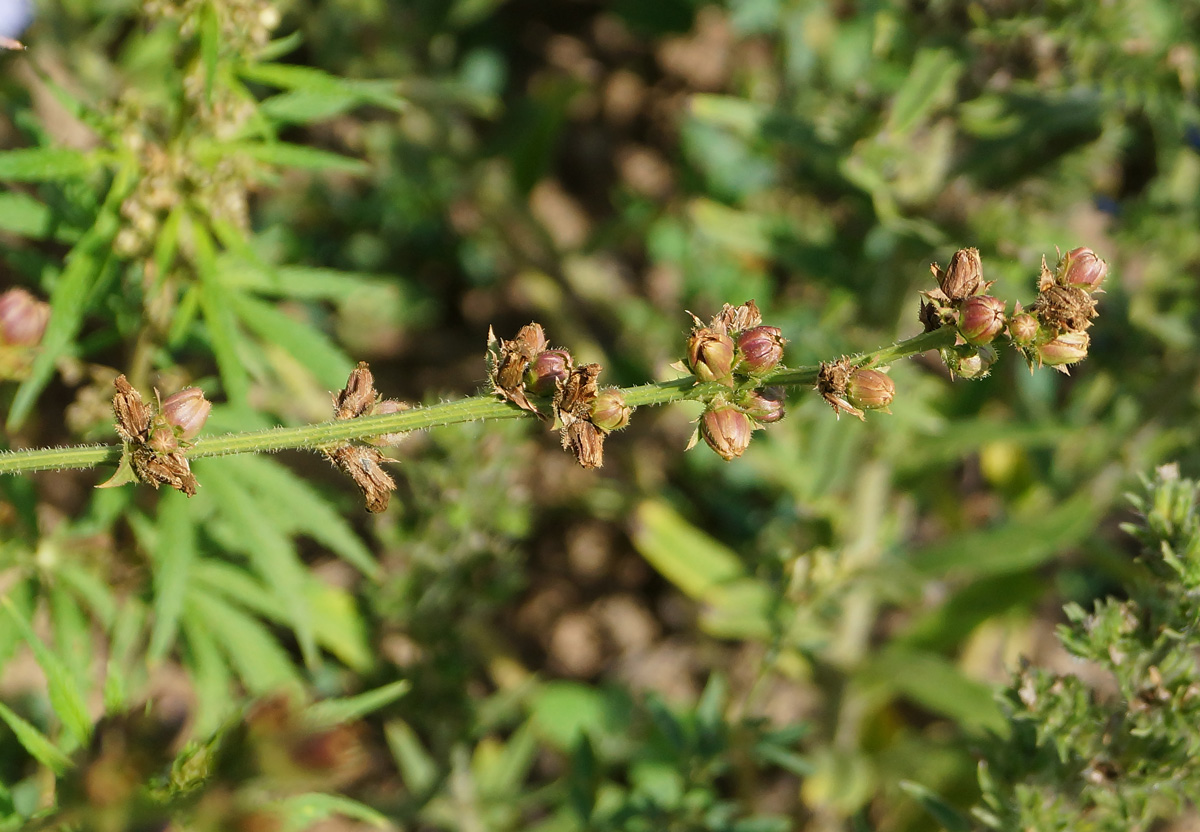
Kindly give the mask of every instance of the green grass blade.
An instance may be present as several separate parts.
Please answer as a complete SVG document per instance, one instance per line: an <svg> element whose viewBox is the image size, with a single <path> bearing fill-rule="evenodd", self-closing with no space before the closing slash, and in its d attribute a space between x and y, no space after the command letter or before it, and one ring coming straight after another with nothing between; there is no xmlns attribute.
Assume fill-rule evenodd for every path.
<svg viewBox="0 0 1200 832"><path fill-rule="evenodd" d="M11 729L19 742L36 760L49 768L57 775L61 775L72 767L71 759L56 747L52 742L33 725L22 718L5 705L0 702L0 717Z"/></svg>

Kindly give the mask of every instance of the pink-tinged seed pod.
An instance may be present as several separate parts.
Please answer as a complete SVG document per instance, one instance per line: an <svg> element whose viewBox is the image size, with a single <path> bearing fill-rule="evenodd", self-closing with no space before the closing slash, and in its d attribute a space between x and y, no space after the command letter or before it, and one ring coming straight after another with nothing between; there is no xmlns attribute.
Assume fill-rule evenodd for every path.
<svg viewBox="0 0 1200 832"><path fill-rule="evenodd" d="M775 368L782 360L785 341L779 328L771 326L757 326L742 333L737 340L737 347L742 359L738 369L753 376L766 374Z"/></svg>
<svg viewBox="0 0 1200 832"><path fill-rule="evenodd" d="M1083 360L1087 356L1090 340L1088 333L1079 331L1068 331L1062 333L1052 340L1037 347L1037 355L1043 365L1055 367L1073 364Z"/></svg>
<svg viewBox="0 0 1200 832"><path fill-rule="evenodd" d="M688 366L699 379L705 382L718 381L725 382L730 380L734 361L734 342L726 333L707 328L702 328L693 332L688 341Z"/></svg>
<svg viewBox="0 0 1200 832"><path fill-rule="evenodd" d="M208 418L212 404L206 400L203 393L199 388L189 387L175 393L162 402L161 412L167 423L173 427L180 440L188 441L197 436Z"/></svg>
<svg viewBox="0 0 1200 832"><path fill-rule="evenodd" d="M859 368L851 374L846 386L846 398L852 406L865 410L887 410L895 396L895 385L891 378L882 372L876 370Z"/></svg>
<svg viewBox="0 0 1200 832"><path fill-rule="evenodd" d="M1032 345L1038 337L1040 328L1038 320L1034 316L1027 313L1018 313L1008 320L1008 333L1013 342L1019 346L1026 347Z"/></svg>
<svg viewBox="0 0 1200 832"><path fill-rule="evenodd" d="M785 415L785 389L780 386L772 386L751 391L746 397L742 404L743 411L759 424L770 424L780 421Z"/></svg>
<svg viewBox="0 0 1200 832"><path fill-rule="evenodd" d="M625 399L619 390L612 388L600 390L592 402L590 421L604 431L609 432L624 428L629 422L633 409L625 403Z"/></svg>
<svg viewBox="0 0 1200 832"><path fill-rule="evenodd" d="M547 350L539 353L526 372L526 382L536 395L549 395L556 391L558 382L566 380L572 368L572 360L569 354L563 350Z"/></svg>
<svg viewBox="0 0 1200 832"><path fill-rule="evenodd" d="M369 415L386 415L403 412L412 408L408 403L392 399L385 399L374 405L369 412ZM378 447L385 447L399 445L407 436L407 432L395 432L377 436L366 440L371 445Z"/></svg>
<svg viewBox="0 0 1200 832"><path fill-rule="evenodd" d="M1064 256L1058 265L1059 282L1064 285L1077 287L1089 293L1098 291L1107 273L1107 263L1099 258L1090 248L1080 247L1069 252Z"/></svg>
<svg viewBox="0 0 1200 832"><path fill-rule="evenodd" d="M727 461L740 457L748 447L753 429L753 424L749 416L740 410L728 404L719 404L704 412L700 424L700 433L707 444L720 456Z"/></svg>
<svg viewBox="0 0 1200 832"><path fill-rule="evenodd" d="M991 342L1004 329L1006 306L1005 302L995 297L984 295L977 295L966 298L963 302L958 328L961 335L968 343L979 345Z"/></svg>
<svg viewBox="0 0 1200 832"><path fill-rule="evenodd" d="M26 290L15 287L0 294L0 341L13 346L34 346L40 343L48 322L50 310L49 304L39 300Z"/></svg>

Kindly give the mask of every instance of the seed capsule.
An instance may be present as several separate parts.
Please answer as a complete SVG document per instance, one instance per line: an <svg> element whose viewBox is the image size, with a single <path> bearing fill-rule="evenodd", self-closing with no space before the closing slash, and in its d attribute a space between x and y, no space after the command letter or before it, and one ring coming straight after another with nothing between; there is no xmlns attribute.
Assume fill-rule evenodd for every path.
<svg viewBox="0 0 1200 832"><path fill-rule="evenodd" d="M189 441L199 434L208 417L213 404L206 400L202 391L195 387L189 387L176 392L163 401L161 412L167 423L174 428L178 438L184 441Z"/></svg>
<svg viewBox="0 0 1200 832"><path fill-rule="evenodd" d="M700 432L706 443L720 456L727 461L740 457L745 451L749 444L753 427L750 417L740 410L728 404L715 404L701 416Z"/></svg>
<svg viewBox="0 0 1200 832"><path fill-rule="evenodd" d="M1064 285L1077 287L1089 293L1100 291L1100 286L1107 274L1107 263L1099 258L1090 248L1080 247L1067 253L1058 264L1057 271L1059 282Z"/></svg>
<svg viewBox="0 0 1200 832"><path fill-rule="evenodd" d="M783 387L777 386L772 386L749 392L742 404L743 411L755 421L761 424L771 424L782 420L785 415L785 392Z"/></svg>
<svg viewBox="0 0 1200 832"><path fill-rule="evenodd" d="M852 372L846 386L846 398L854 407L866 410L887 410L895 396L895 385L891 378L882 372L876 370L859 368Z"/></svg>
<svg viewBox="0 0 1200 832"><path fill-rule="evenodd" d="M590 422L605 431L610 432L624 428L629 422L633 409L626 404L624 397L619 390L611 388L600 391L592 402Z"/></svg>
<svg viewBox="0 0 1200 832"><path fill-rule="evenodd" d="M1037 356L1043 365L1059 368L1082 361L1087 356L1090 340L1088 333L1081 331L1068 331L1062 333L1052 340L1037 347Z"/></svg>
<svg viewBox="0 0 1200 832"><path fill-rule="evenodd" d="M730 382L734 360L734 344L729 335L709 328L702 328L693 332L688 343L688 366L701 381L709 382L713 381Z"/></svg>
<svg viewBox="0 0 1200 832"><path fill-rule="evenodd" d="M763 375L774 369L782 360L785 341L779 328L772 326L757 326L744 332L738 337L737 346L742 361L738 365L739 370L753 376Z"/></svg>
<svg viewBox="0 0 1200 832"><path fill-rule="evenodd" d="M958 329L963 338L969 343L978 345L991 342L1004 329L1006 305L1001 299L985 295L976 295L966 299L963 303Z"/></svg>
<svg viewBox="0 0 1200 832"><path fill-rule="evenodd" d="M39 300L26 290L19 288L14 288L0 294L0 341L13 346L34 346L40 343L48 322L50 311L50 305Z"/></svg>

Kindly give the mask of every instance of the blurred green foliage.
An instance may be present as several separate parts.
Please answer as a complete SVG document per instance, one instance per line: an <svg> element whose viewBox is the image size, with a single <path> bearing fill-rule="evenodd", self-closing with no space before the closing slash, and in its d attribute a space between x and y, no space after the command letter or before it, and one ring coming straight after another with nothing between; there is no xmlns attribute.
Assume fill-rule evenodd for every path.
<svg viewBox="0 0 1200 832"><path fill-rule="evenodd" d="M1190 474L1200 465L1196 279L1200 261L1200 127L1196 94L1200 6L1170 0L937 2L474 0L45 0L20 52L0 56L0 275L51 301L51 324L29 372L0 386L10 448L111 440L111 379L121 371L143 390L199 385L217 402L209 433L320 421L356 360L370 360L383 395L430 402L479 390L488 324L505 336L533 318L580 359L604 363L603 383L630 385L671 376L689 319L752 297L789 339L787 363L804 366L916 334L917 291L931 287L928 264L975 245L998 297L1030 303L1041 257L1087 244L1111 263L1088 361L1067 376L1029 372L1010 354L981 382L950 382L934 356L896 366L894 415L838 422L816 395L794 390L789 412L732 465L687 443L688 406L644 412L609 442L604 472L583 472L532 424L462 425L411 438L397 451L402 489L387 514L367 518L347 485L314 456L236 457L198 462L199 495L94 489L95 473L57 472L0 480L0 565L5 598L0 634L0 809L12 829L40 812L42 825L108 830L174 817L178 828L232 828L263 808L292 829L335 815L408 829L920 830L983 823L1009 828L1124 828L1173 812L1145 796L1170 773L1129 765L1128 754L1181 755L1167 736L1191 705L1149 705L1128 745L1101 753L1090 680L1056 676L1058 609L1072 601L1066 649L1115 675L1125 703L1195 676L1174 629L1121 631L1123 602L1095 600L1151 585L1114 521L1137 474L1172 459ZM86 778L111 768L146 787L101 812L96 795L135 793ZM1019 654L1048 667L993 699ZM351 758L350 774L314 784L286 763L333 771ZM1175 622L1182 599L1163 589L1154 614ZM117 766L126 751L150 742L161 753ZM990 754L981 793L973 754ZM1190 767L1171 783L1195 796Z"/></svg>

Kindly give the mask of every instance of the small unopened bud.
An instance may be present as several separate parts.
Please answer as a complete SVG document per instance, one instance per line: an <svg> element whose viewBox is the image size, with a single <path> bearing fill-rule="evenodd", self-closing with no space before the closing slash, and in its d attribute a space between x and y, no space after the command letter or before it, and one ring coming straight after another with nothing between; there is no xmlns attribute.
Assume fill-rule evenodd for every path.
<svg viewBox="0 0 1200 832"><path fill-rule="evenodd" d="M173 427L179 439L188 441L197 436L208 418L212 404L206 400L203 393L199 388L189 387L175 393L162 402L161 412L167 423Z"/></svg>
<svg viewBox="0 0 1200 832"><path fill-rule="evenodd" d="M934 272L938 277L940 289L951 302L959 301L976 294L982 287L982 266L979 251L973 247L956 251L945 273Z"/></svg>
<svg viewBox="0 0 1200 832"><path fill-rule="evenodd" d="M757 326L742 333L737 340L737 348L741 358L739 369L752 376L763 375L774 369L783 358L783 348L786 342L779 328L772 326Z"/></svg>
<svg viewBox="0 0 1200 832"><path fill-rule="evenodd" d="M45 331L50 313L50 305L39 300L26 290L15 287L0 294L0 341L13 346L35 346L40 342Z"/></svg>
<svg viewBox="0 0 1200 832"><path fill-rule="evenodd" d="M149 440L146 442L146 446L150 448L160 455L171 453L179 449L179 436L178 438L172 428L160 425L152 430Z"/></svg>
<svg viewBox="0 0 1200 832"><path fill-rule="evenodd" d="M703 414L700 424L700 433L707 444L720 456L727 461L740 457L748 447L753 429L753 424L749 416L740 410L728 404L715 404Z"/></svg>
<svg viewBox="0 0 1200 832"><path fill-rule="evenodd" d="M1017 346L1026 347L1032 345L1038 336L1040 327L1037 319L1032 315L1023 312L1019 312L1008 320L1008 335Z"/></svg>
<svg viewBox="0 0 1200 832"><path fill-rule="evenodd" d="M1037 357L1043 365L1059 368L1082 361L1087 356L1090 340L1088 333L1081 331L1068 331L1062 333L1052 340L1037 347Z"/></svg>
<svg viewBox="0 0 1200 832"><path fill-rule="evenodd" d="M979 379L987 376L992 366L998 358L996 351L990 345L981 345L972 347L962 347L942 351L942 357L951 373L965 379Z"/></svg>
<svg viewBox="0 0 1200 832"><path fill-rule="evenodd" d="M717 381L730 382L734 360L734 344L729 335L709 328L702 328L693 332L688 343L688 366L699 379L706 382Z"/></svg>
<svg viewBox="0 0 1200 832"><path fill-rule="evenodd" d="M1089 293L1100 291L1100 286L1107 274L1107 263L1100 259L1090 248L1083 247L1067 252L1057 266L1058 280L1064 285L1077 287Z"/></svg>
<svg viewBox="0 0 1200 832"><path fill-rule="evenodd" d="M771 386L751 391L745 398L742 404L743 411L759 424L771 424L779 421L785 416L785 392L782 386Z"/></svg>
<svg viewBox="0 0 1200 832"><path fill-rule="evenodd" d="M964 340L972 344L985 344L990 342L1004 329L1006 305L1001 299L986 295L977 295L968 298L963 302L958 329Z"/></svg>
<svg viewBox="0 0 1200 832"><path fill-rule="evenodd" d="M865 410L887 410L895 396L895 385L891 378L882 372L876 370L859 368L852 372L846 386L846 398L854 407Z"/></svg>
<svg viewBox="0 0 1200 832"><path fill-rule="evenodd" d="M526 382L536 395L548 395L555 392L560 381L565 381L572 368L572 360L570 354L563 350L547 350L538 354L526 373Z"/></svg>
<svg viewBox="0 0 1200 832"><path fill-rule="evenodd" d="M596 397L592 402L590 421L595 425L605 431L610 432L624 428L629 422L633 409L625 403L625 399L621 392L614 388L600 390Z"/></svg>

